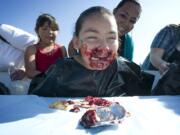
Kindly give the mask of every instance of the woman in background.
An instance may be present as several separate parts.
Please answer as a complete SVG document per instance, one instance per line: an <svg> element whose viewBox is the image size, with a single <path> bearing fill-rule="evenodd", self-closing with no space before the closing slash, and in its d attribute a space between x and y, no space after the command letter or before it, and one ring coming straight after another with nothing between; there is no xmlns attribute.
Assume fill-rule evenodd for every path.
<svg viewBox="0 0 180 135"><path fill-rule="evenodd" d="M113 11L114 14L117 22L118 27L119 41L118 55L123 57L131 61L132 61L133 57L134 45L133 41L131 37L128 33L129 32L134 28L134 26L140 17L141 11L141 7L140 3L136 0L122 0Z"/></svg>
<svg viewBox="0 0 180 135"><path fill-rule="evenodd" d="M160 73L164 73L167 69L168 70L170 63L178 59L179 55L180 54L176 55L179 51L180 53L180 24L176 25L174 24L170 24L172 25L168 25L159 31L155 37L151 45L151 48L150 53L146 58L142 66L142 69L145 70L156 70L160 72ZM175 56L177 58L171 58Z"/></svg>

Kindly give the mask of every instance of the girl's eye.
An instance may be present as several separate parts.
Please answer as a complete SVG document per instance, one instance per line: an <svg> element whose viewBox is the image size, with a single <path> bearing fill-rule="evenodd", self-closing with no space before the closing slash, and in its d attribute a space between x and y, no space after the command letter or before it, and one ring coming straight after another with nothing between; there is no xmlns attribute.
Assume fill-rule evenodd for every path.
<svg viewBox="0 0 180 135"><path fill-rule="evenodd" d="M115 37L109 37L107 40L108 43L114 43L116 39Z"/></svg>
<svg viewBox="0 0 180 135"><path fill-rule="evenodd" d="M87 37L87 39L91 40L98 39L96 37Z"/></svg>
<svg viewBox="0 0 180 135"><path fill-rule="evenodd" d="M50 29L47 27L42 27L42 31L43 29L44 31Z"/></svg>
<svg viewBox="0 0 180 135"><path fill-rule="evenodd" d="M93 41L97 41L98 40L97 37L90 37L86 38L86 41L92 42Z"/></svg>
<svg viewBox="0 0 180 135"><path fill-rule="evenodd" d="M57 29L58 28L54 27L49 28L53 31L57 31Z"/></svg>
<svg viewBox="0 0 180 135"><path fill-rule="evenodd" d="M134 24L136 23L136 20L130 20L131 23Z"/></svg>
<svg viewBox="0 0 180 135"><path fill-rule="evenodd" d="M119 14L120 17L126 19L127 17L127 15L123 14Z"/></svg>

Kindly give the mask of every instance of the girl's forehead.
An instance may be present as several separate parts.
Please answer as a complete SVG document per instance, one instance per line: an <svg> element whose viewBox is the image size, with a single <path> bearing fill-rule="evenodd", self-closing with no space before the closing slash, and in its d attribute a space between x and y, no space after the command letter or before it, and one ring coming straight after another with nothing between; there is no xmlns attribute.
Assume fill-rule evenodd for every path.
<svg viewBox="0 0 180 135"><path fill-rule="evenodd" d="M57 24L49 21L45 21L47 22L43 22L45 23L41 26L39 27L45 28L43 27L48 27L56 31L58 30L58 28Z"/></svg>
<svg viewBox="0 0 180 135"><path fill-rule="evenodd" d="M81 31L83 31L87 29L91 28L99 30L109 31L110 29L110 31L114 30L112 31L117 31L117 26L116 21L114 17L114 16L109 15L105 15L103 16L90 16L84 20L83 24L82 25Z"/></svg>
<svg viewBox="0 0 180 135"><path fill-rule="evenodd" d="M84 21L84 23L91 21L91 23L96 22L104 22L102 21L106 22L110 22L113 17L112 15L104 14L94 14L96 15L91 15L87 17L86 18Z"/></svg>
<svg viewBox="0 0 180 135"><path fill-rule="evenodd" d="M39 27L50 26L50 22L48 21L46 21Z"/></svg>

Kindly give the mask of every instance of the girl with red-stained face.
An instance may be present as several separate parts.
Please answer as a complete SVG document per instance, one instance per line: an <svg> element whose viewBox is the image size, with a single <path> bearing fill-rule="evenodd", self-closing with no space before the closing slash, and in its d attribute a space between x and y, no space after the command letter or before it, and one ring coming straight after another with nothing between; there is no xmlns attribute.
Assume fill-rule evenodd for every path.
<svg viewBox="0 0 180 135"><path fill-rule="evenodd" d="M75 48L79 51L79 55L74 57L79 63L83 65L87 68L93 70L103 70L107 68L117 56L118 42L118 34L117 27L115 19L112 15L106 14L92 14L87 17L81 25L81 29L79 31L78 36L74 36L73 40L74 48Z"/></svg>
<svg viewBox="0 0 180 135"><path fill-rule="evenodd" d="M62 59L58 59L54 65L45 73L45 77L42 82L33 82L39 85L33 89L34 84L29 87L33 90L30 93L36 94L40 96L44 96L51 97L49 96L72 97L80 97L93 96L100 97L129 95L130 96L135 95L144 94L144 91L151 91L144 89L144 85L142 85L141 78L141 74L140 67L135 64L128 61L120 57L116 57L118 48L118 30L115 18L113 14L107 9L99 6L88 8L88 9L81 13L75 25L75 30L72 42L73 47L78 51L70 58ZM41 80L43 79L34 79L37 80Z"/></svg>

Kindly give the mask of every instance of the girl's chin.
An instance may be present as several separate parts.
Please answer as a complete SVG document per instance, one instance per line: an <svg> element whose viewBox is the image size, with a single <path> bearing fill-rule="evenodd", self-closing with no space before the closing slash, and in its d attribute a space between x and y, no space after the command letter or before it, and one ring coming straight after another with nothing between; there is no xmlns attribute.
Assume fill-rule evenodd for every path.
<svg viewBox="0 0 180 135"><path fill-rule="evenodd" d="M89 67L93 70L104 70L110 65L109 61L108 63L90 63Z"/></svg>
<svg viewBox="0 0 180 135"><path fill-rule="evenodd" d="M99 67L92 69L95 70L105 70L108 66L104 67L99 68Z"/></svg>

